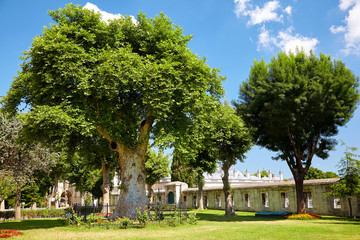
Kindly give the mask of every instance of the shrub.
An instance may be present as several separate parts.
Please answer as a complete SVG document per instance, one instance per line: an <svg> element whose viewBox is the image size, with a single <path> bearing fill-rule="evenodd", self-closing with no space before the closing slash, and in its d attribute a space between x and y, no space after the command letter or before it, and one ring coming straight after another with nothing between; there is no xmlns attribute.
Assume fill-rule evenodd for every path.
<svg viewBox="0 0 360 240"><path fill-rule="evenodd" d="M189 224L197 224L197 220L196 213L192 214L191 213L188 217L188 220Z"/></svg>
<svg viewBox="0 0 360 240"><path fill-rule="evenodd" d="M138 214L137 219L142 226L145 227L146 223L149 221L149 217L146 211L145 210L141 212L142 211L138 208L137 207L137 212Z"/></svg>
<svg viewBox="0 0 360 240"><path fill-rule="evenodd" d="M21 210L22 217L30 219L31 218L38 218L57 217L65 217L65 215L68 210L64 209L39 209L37 210ZM15 216L15 212L13 211L0 211L0 218L8 219L16 217Z"/></svg>
<svg viewBox="0 0 360 240"><path fill-rule="evenodd" d="M125 217L120 219L120 224L121 228L126 229L132 226L133 223L132 220L131 220L128 218Z"/></svg>

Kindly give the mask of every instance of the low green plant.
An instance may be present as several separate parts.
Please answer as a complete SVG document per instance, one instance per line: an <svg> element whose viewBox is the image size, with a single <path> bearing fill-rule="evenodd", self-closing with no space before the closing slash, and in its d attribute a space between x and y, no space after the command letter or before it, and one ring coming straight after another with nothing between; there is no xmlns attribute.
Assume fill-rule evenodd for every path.
<svg viewBox="0 0 360 240"><path fill-rule="evenodd" d="M89 214L86 218L86 223L90 224L96 222L97 222L97 215L92 213L93 214Z"/></svg>
<svg viewBox="0 0 360 240"><path fill-rule="evenodd" d="M75 212L73 208L71 208L71 213L66 215L65 222L66 225L78 226L82 225L83 221L83 217L79 217Z"/></svg>
<svg viewBox="0 0 360 240"><path fill-rule="evenodd" d="M137 212L138 214L137 219L142 227L145 227L146 223L149 221L149 217L147 211L143 210L142 212L139 208L137 208Z"/></svg>
<svg viewBox="0 0 360 240"><path fill-rule="evenodd" d="M188 223L191 224L197 224L197 220L198 220L196 216L196 213L192 213L194 214L189 214L188 219Z"/></svg>
<svg viewBox="0 0 360 240"><path fill-rule="evenodd" d="M126 229L132 226L133 223L132 220L131 220L128 218L124 217L120 219L120 227L124 229Z"/></svg>

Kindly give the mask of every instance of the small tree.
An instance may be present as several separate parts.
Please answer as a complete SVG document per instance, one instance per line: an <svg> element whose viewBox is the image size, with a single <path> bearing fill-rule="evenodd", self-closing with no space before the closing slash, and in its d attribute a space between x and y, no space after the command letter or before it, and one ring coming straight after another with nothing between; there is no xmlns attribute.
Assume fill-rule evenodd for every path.
<svg viewBox="0 0 360 240"><path fill-rule="evenodd" d="M146 181L148 189L148 202L152 204L153 195L153 191L152 187L155 183L160 181L160 179L165 177L169 175L170 171L169 167L170 161L168 155L164 155L161 151L157 153L153 150L150 148L148 148L145 164L146 172Z"/></svg>
<svg viewBox="0 0 360 240"><path fill-rule="evenodd" d="M0 204L13 194L16 190L16 183L14 179L12 178L11 174L5 171L1 170L0 171Z"/></svg>
<svg viewBox="0 0 360 240"><path fill-rule="evenodd" d="M232 204L231 189L229 181L229 169L239 161L243 162L245 157L244 154L250 150L252 143L250 134L240 117L236 115L235 110L232 108L226 103L217 107L216 112L213 117L212 128L209 132L212 136L213 150L220 162L220 164L224 174L222 178L223 184L223 189L225 197L225 215L231 215L235 214Z"/></svg>
<svg viewBox="0 0 360 240"><path fill-rule="evenodd" d="M32 144L21 141L21 137L22 123L15 117L8 118L1 114L0 115L0 170L4 171L12 177L16 184L15 211L15 220L20 221L21 217L20 203L21 199L21 190L24 185L32 180L36 170L48 170L55 158L55 155L51 154L49 150L40 146L39 144Z"/></svg>
<svg viewBox="0 0 360 240"><path fill-rule="evenodd" d="M268 177L268 173L265 169L263 170L262 170L260 174L261 176L261 178L266 177ZM257 176L258 173L255 173L254 176Z"/></svg>
<svg viewBox="0 0 360 240"><path fill-rule="evenodd" d="M333 196L341 198L345 198L348 200L349 208L349 217L352 217L352 205L351 200L353 196L360 194L360 160L358 159L360 155L354 153L359 149L352 147L348 147L345 143L341 143L346 146L345 156L341 159L338 165L339 169L340 176L340 180L335 184L331 186L331 191L325 195L329 196Z"/></svg>

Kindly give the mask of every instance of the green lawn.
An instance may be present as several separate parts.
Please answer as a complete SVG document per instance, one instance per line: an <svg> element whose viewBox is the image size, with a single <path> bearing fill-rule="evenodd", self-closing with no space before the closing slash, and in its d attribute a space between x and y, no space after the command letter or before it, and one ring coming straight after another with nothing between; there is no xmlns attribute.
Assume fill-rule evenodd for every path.
<svg viewBox="0 0 360 240"><path fill-rule="evenodd" d="M282 218L268 217L255 217L254 213L242 212L238 212L238 216L224 216L224 211L216 210L207 210L197 213L199 220L196 225L181 225L176 227L172 227L155 225L149 225L142 229L136 228L126 229L107 229L100 227L94 227L90 228L85 226L77 227L72 227L64 226L62 220L54 219L25 220L21 222L4 222L0 223L0 229L14 229L23 231L24 235L13 238L16 239L224 239L228 240L233 239L338 239L360 239L360 219L354 220L345 218L333 217L323 217L323 219L311 220L287 220Z"/></svg>

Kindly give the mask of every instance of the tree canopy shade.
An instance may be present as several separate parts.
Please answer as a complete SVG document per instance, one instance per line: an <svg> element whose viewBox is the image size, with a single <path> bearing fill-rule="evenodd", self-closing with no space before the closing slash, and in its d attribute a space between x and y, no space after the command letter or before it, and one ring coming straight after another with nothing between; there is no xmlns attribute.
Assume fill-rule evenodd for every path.
<svg viewBox="0 0 360 240"><path fill-rule="evenodd" d="M340 60L331 61L331 57L320 53L320 57L316 57L312 52L308 55L303 52L292 53L288 54L281 52L266 65L265 60L255 61L250 71L249 79L240 86L240 100L235 103L238 113L242 115L246 123L251 126L256 144L278 153L277 158L286 161L294 177L296 184L298 213L305 213L305 200L303 192L303 180L310 166L314 155L324 159L328 157L328 153L334 146L336 142L332 137L338 133L338 127L345 125L352 116L358 102L359 96L358 88L359 80Z"/></svg>
<svg viewBox="0 0 360 240"><path fill-rule="evenodd" d="M56 23L43 30L42 34L35 37L30 50L24 53L24 62L7 95L1 103L8 112L15 111L22 101L31 107L25 120L26 134L46 136L49 140L64 137L78 131L83 135L92 134L94 130L107 139L112 150L119 153L118 161L121 171L122 189L116 215L136 218L136 207L142 207L146 204L145 183L145 157L150 135L158 141L168 141L181 136L191 118L200 112L202 103L212 98L220 98L223 93L222 85L223 77L219 75L218 70L208 66L205 61L189 50L187 45L192 36L184 36L180 27L175 25L162 13L154 18L147 18L145 14L139 13L135 24L129 16L107 22L102 21L99 13L69 4L65 8L48 12ZM64 127L70 130L66 132L58 131Z"/></svg>

